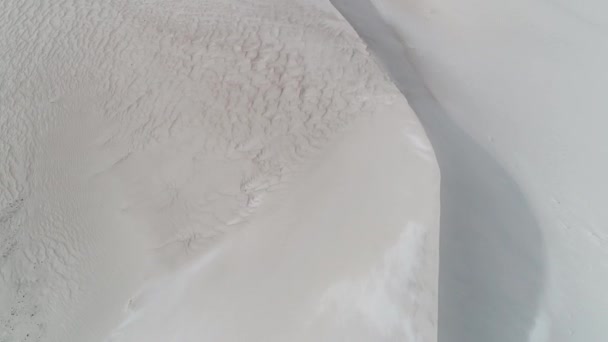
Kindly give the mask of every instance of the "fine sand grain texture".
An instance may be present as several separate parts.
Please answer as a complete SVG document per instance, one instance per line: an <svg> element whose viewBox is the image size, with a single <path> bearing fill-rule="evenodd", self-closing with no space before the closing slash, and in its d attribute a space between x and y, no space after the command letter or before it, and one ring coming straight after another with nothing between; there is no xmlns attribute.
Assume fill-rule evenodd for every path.
<svg viewBox="0 0 608 342"><path fill-rule="evenodd" d="M5 1L0 2L0 261L0 341L86 342L315 341L436 341L439 198L439 172L427 136L406 101L373 60L362 41L327 0L313 0L53 1Z"/></svg>

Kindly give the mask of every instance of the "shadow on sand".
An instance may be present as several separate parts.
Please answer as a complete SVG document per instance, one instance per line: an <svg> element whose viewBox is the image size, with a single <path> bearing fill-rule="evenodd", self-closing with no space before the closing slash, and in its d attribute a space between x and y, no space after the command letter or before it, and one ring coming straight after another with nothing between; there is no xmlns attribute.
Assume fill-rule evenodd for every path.
<svg viewBox="0 0 608 342"><path fill-rule="evenodd" d="M438 340L442 342L518 342L527 341L535 322L544 283L544 251L542 237L536 220L517 184L495 159L454 123L429 91L411 63L412 57L394 30L384 22L369 0L332 0L333 4L351 24L384 66L419 117L434 147L442 175L439 286L439 317Z"/></svg>

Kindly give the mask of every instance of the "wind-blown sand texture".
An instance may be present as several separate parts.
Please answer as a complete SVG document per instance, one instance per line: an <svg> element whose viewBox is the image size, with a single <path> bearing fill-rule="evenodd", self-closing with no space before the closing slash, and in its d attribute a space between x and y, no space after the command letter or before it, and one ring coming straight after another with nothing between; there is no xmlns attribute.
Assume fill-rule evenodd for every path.
<svg viewBox="0 0 608 342"><path fill-rule="evenodd" d="M0 341L70 342L97 341L435 341L436 326L439 200L439 173L432 150L422 128L403 96L381 71L360 39L327 0L94 1L6 1L0 2L0 264Z"/></svg>

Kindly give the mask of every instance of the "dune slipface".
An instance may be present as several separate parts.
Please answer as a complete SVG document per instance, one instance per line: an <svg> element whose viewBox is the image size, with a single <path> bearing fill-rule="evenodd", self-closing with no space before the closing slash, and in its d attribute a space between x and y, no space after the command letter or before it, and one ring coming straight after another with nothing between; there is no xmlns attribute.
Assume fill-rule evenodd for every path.
<svg viewBox="0 0 608 342"><path fill-rule="evenodd" d="M424 131L404 98L381 71L355 33L327 0L199 1L4 1L0 2L0 210L0 341L357 341L434 341L436 336L439 197L439 171Z"/></svg>
<svg viewBox="0 0 608 342"><path fill-rule="evenodd" d="M381 60L421 120L435 149L442 176L438 341L547 342L608 341L608 295L608 212L606 206L608 163L607 109L608 59L608 2L595 0L569 1L515 1L349 0L333 0Z"/></svg>

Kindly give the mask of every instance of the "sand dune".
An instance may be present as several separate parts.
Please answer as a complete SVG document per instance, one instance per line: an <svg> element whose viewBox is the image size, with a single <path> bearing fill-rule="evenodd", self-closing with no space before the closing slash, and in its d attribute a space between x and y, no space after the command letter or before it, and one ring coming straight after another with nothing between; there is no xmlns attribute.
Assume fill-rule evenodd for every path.
<svg viewBox="0 0 608 342"><path fill-rule="evenodd" d="M569 1L385 0L334 0L340 9L378 56L421 120L435 149L442 175L439 304L439 340L452 342L487 341L519 342L608 341L607 316L608 300L604 293L608 283L608 217L604 208L608 167L608 143L605 132L608 101L604 95L608 76L605 62L608 58L606 2L594 0Z"/></svg>
<svg viewBox="0 0 608 342"><path fill-rule="evenodd" d="M432 149L420 124L404 98L378 66L359 37L327 0L207 1L8 1L0 3L0 157L0 341L337 341L434 341L436 329L439 175Z"/></svg>

